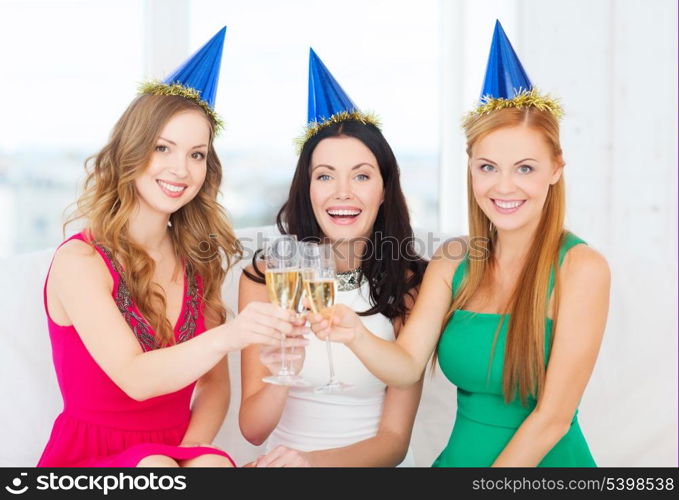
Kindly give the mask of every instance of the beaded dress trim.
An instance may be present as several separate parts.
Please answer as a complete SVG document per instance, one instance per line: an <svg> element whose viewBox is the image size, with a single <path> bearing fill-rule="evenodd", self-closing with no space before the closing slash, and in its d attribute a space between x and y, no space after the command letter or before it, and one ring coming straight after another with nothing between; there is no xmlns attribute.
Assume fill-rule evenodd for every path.
<svg viewBox="0 0 679 500"><path fill-rule="evenodd" d="M359 288L365 280L365 276L360 268L352 270L343 272L336 273L337 281L337 289L342 292L349 291Z"/></svg>
<svg viewBox="0 0 679 500"><path fill-rule="evenodd" d="M160 348L160 344L149 323L139 313L117 262L113 257L111 251L107 248L95 243L98 248L105 254L119 278L119 283L115 299L116 305L141 345L145 352ZM197 278L193 272L187 272L184 277L187 281L185 303L182 315L178 322L176 336L176 342L181 343L194 337L199 313L198 286Z"/></svg>

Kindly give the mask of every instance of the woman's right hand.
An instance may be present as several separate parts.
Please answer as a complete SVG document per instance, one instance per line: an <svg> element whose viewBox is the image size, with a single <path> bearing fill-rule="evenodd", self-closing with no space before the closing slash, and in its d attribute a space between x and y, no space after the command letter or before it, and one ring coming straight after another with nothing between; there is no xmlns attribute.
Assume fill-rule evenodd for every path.
<svg viewBox="0 0 679 500"><path fill-rule="evenodd" d="M256 467L312 467L312 454L309 452L305 452L279 445L265 455L261 456L253 462L251 466Z"/></svg>
<svg viewBox="0 0 679 500"><path fill-rule="evenodd" d="M329 338L330 341L337 342L349 345L356 341L362 330L362 323L360 318L357 313L350 308L343 304L336 304L333 308L331 319L319 314L310 314L309 320L311 324L311 328L318 338L322 340Z"/></svg>
<svg viewBox="0 0 679 500"><path fill-rule="evenodd" d="M253 301L249 303L234 319L224 324L225 336L229 351L234 350L240 350L252 344L257 344L271 346L279 346L282 339L293 332L293 323L296 315L292 312L270 303ZM290 345L300 342L297 340L289 341Z"/></svg>

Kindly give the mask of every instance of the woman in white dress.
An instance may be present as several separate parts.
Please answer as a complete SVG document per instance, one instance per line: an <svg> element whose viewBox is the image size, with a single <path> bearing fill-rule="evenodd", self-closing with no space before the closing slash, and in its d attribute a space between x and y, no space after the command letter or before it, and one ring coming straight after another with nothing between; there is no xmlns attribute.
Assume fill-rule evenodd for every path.
<svg viewBox="0 0 679 500"><path fill-rule="evenodd" d="M416 255L407 207L400 185L398 165L391 149L376 125L347 115L316 131L304 142L287 201L278 214L277 221L280 233L296 235L298 239L334 243L339 287L335 300L358 312L366 327L387 340L394 340L413 304L427 263ZM241 431L247 440L258 445L267 442L267 453L252 463L257 466L364 466L369 467L414 466L409 442L422 388L421 382L406 389L387 387L367 371L357 357L345 345L333 344L332 352L337 378L353 387L341 393L321 394L308 389L267 384L261 378L277 371L276 356L262 361L257 345L242 351L242 398L239 418ZM326 382L329 376L326 346L312 334L304 353L292 361L296 371L315 385ZM254 259L240 280L239 310L251 301L268 301L261 262Z"/></svg>

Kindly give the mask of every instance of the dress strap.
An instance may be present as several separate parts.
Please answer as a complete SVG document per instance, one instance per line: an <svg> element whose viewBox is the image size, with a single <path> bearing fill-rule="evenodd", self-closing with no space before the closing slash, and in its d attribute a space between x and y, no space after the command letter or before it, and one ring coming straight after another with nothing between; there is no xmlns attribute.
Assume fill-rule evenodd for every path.
<svg viewBox="0 0 679 500"><path fill-rule="evenodd" d="M83 231L73 236L91 245L99 254L104 261L114 281L114 289L117 288L120 278L120 274L113 260L112 254L105 248L97 243Z"/></svg>
<svg viewBox="0 0 679 500"><path fill-rule="evenodd" d="M560 269L567 252L572 248L580 244L587 244L586 242L577 236L570 232L566 231L563 236L559 252L558 266ZM548 298L551 298L554 286L555 276L555 269L551 269L548 286Z"/></svg>
<svg viewBox="0 0 679 500"><path fill-rule="evenodd" d="M459 289L467 273L468 263L468 252L458 265L453 276L452 287L452 293L454 297Z"/></svg>
<svg viewBox="0 0 679 500"><path fill-rule="evenodd" d="M74 234L60 244L55 251L52 257L45 280L43 288L43 301L46 313L48 312L47 305L47 299L46 292L47 284L54 259L57 250L70 241L75 240L79 240L89 244L88 238L85 234L85 230L81 231L81 232ZM119 273L115 269L110 259L99 245L93 244L93 246L100 255L104 261L113 279L114 283L113 291L117 290L120 279Z"/></svg>
<svg viewBox="0 0 679 500"><path fill-rule="evenodd" d="M560 267L562 264L566 254L570 249L579 244L586 244L586 242L577 236L570 232L566 231L563 236L559 252L558 266ZM454 274L452 282L452 291L453 297L457 293L468 270L468 264L469 254L467 253L459 264ZM555 270L551 269L548 287L548 295L550 298L554 287Z"/></svg>

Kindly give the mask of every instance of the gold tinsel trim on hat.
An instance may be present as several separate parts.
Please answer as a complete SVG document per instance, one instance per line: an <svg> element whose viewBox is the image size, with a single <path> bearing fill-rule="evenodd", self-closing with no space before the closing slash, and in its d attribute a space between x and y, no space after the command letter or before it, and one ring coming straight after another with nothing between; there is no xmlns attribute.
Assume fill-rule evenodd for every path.
<svg viewBox="0 0 679 500"><path fill-rule="evenodd" d="M322 129L334 124L351 120L358 121L364 124L371 124L380 129L382 124L376 114L368 112L354 111L350 112L342 111L332 115L328 118L326 118L319 122L311 122L307 124L302 134L294 140L297 146L297 153L299 154L305 143Z"/></svg>
<svg viewBox="0 0 679 500"><path fill-rule="evenodd" d="M485 96L481 99L481 103L464 117L464 122L477 116L497 110L514 107L520 109L527 107L534 107L543 111L550 111L558 120L562 117L564 113L558 99L553 97L548 94L540 94L536 88L529 90L520 90L512 99L498 98L493 98L489 96Z"/></svg>
<svg viewBox="0 0 679 500"><path fill-rule="evenodd" d="M196 102L206 113L212 120L214 124L214 132L217 136L224 126L224 124L222 120L206 101L202 99L200 93L194 89L177 83L172 84L168 84L158 81L149 81L141 84L138 90L140 94L164 95L173 96L180 96Z"/></svg>

